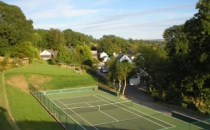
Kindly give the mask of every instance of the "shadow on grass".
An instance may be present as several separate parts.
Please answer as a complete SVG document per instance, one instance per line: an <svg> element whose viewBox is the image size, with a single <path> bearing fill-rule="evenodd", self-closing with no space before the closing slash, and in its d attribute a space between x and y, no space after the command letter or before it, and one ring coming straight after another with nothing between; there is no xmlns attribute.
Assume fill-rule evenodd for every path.
<svg viewBox="0 0 210 130"><path fill-rule="evenodd" d="M33 121L25 119L25 120L16 122L20 130L28 129L33 130L65 130L63 126L56 122L40 121ZM6 115L7 111L5 108L1 107L0 108L0 129L3 130L14 130L14 128L12 126L9 122ZM84 128L81 128L81 126L75 124L71 124L67 123L64 125L66 125L68 130L85 130L83 129L92 130L97 130L94 127L90 126L83 126ZM102 130L122 130L124 129L111 128L107 128L97 127L97 129Z"/></svg>
<svg viewBox="0 0 210 130"><path fill-rule="evenodd" d="M0 129L3 130L13 130L13 128L10 122L7 117L8 117L8 114L6 109L2 107L0 107Z"/></svg>
<svg viewBox="0 0 210 130"><path fill-rule="evenodd" d="M129 129L125 129L119 128L121 129L115 128L108 128L100 127L86 126L82 126L85 128L81 128L79 125L71 124L67 124L68 126L69 127L65 128L60 125L59 128L53 127L51 126L59 125L59 124L55 122L51 122L43 121L42 122L36 121L26 121L28 120L25 121L17 122L18 125L23 126L19 128L21 129L25 129L36 130L127 130Z"/></svg>

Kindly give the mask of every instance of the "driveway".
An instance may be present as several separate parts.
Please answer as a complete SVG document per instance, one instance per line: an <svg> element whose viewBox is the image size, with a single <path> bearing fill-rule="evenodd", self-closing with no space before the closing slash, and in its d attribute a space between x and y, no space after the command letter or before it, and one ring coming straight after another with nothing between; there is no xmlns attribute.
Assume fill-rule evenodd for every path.
<svg viewBox="0 0 210 130"><path fill-rule="evenodd" d="M171 115L171 111L172 113L173 109L162 105L154 102L153 98L149 95L146 94L146 89L144 84L140 84L142 85L134 86L129 86L131 85L127 86L127 87L125 91L125 97L130 100L132 100L132 101L141 105L149 108L160 112L164 114L172 116ZM189 116L195 118L202 120L205 120L206 118L207 117L197 116L199 115L194 115L188 112L186 112L175 110L181 113Z"/></svg>
<svg viewBox="0 0 210 130"><path fill-rule="evenodd" d="M160 105L155 103L152 97L151 96L146 94L145 88L143 84L142 85L134 86L129 86L131 85L127 86L127 87L125 91L125 97L130 100L134 101L133 102L137 103L146 107L148 107L154 110L156 110L168 115L171 115L171 111L173 111L171 109Z"/></svg>

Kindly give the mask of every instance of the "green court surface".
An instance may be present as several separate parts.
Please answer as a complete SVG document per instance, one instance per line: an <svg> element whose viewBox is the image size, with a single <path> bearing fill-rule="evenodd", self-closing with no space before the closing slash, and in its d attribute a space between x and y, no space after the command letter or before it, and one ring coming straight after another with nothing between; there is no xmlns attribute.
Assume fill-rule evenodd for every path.
<svg viewBox="0 0 210 130"><path fill-rule="evenodd" d="M37 92L32 93L45 107L66 129L71 130L202 130L202 128L186 123L182 121L147 108L132 102L133 101L125 100L120 98L99 90L88 89L80 91L74 90L63 91Z"/></svg>

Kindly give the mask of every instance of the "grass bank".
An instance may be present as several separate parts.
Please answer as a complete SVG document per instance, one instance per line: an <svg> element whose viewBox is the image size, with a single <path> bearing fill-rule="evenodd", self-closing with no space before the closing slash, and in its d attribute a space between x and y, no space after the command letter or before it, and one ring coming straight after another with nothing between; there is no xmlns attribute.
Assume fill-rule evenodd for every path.
<svg viewBox="0 0 210 130"><path fill-rule="evenodd" d="M79 74L80 73L75 73L73 69L61 68L57 66L50 65L46 62L36 62L27 66L14 69L5 72L5 83L7 95L9 102L10 109L15 120L18 126L22 130L29 130L27 129L34 130L61 130L62 128L58 124L45 110L34 98L28 91L28 84L31 83L35 86L41 90L54 89L60 89L74 87L89 86L93 86L97 85L97 80L92 76L85 73Z"/></svg>
<svg viewBox="0 0 210 130"><path fill-rule="evenodd" d="M1 71L0 76L0 129L3 130L11 130L16 129L13 126L11 119L8 112L7 101L6 97L5 96L6 93L5 93L3 73Z"/></svg>

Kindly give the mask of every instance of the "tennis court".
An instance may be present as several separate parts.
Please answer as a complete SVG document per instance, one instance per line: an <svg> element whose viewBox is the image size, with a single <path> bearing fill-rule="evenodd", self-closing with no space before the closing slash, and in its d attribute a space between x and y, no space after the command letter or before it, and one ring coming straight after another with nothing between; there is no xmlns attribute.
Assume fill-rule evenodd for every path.
<svg viewBox="0 0 210 130"><path fill-rule="evenodd" d="M76 89L56 91L36 92L34 94L43 104L48 110L66 129L73 130L167 130L165 129L172 130L181 130L185 129L196 130L201 130L202 128L186 123L171 117L152 110L136 104L129 100L124 100L105 92L99 90L95 91L95 89L91 88L86 89L82 88L83 89Z"/></svg>

